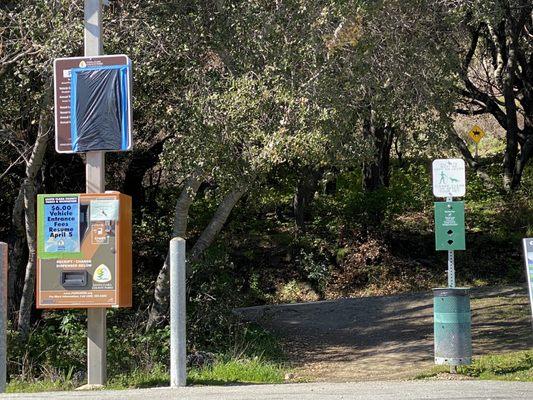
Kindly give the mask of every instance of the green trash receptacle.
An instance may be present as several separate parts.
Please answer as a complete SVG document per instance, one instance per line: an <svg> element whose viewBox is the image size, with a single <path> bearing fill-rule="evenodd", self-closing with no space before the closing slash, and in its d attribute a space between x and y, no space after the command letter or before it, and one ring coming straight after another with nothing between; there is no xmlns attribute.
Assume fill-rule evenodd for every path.
<svg viewBox="0 0 533 400"><path fill-rule="evenodd" d="M471 334L471 316L469 288L436 288L434 291L434 337L435 363L439 365L466 365L471 364L472 357Z"/></svg>

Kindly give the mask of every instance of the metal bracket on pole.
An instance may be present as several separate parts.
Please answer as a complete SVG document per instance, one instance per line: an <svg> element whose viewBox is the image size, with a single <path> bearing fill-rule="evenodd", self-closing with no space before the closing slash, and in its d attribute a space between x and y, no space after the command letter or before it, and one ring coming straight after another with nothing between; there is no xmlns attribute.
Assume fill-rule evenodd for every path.
<svg viewBox="0 0 533 400"><path fill-rule="evenodd" d="M8 257L8 244L0 242L0 393L4 393L6 388L6 384L7 370L6 366L7 346L6 336L7 326L7 291L8 283L7 285Z"/></svg>
<svg viewBox="0 0 533 400"><path fill-rule="evenodd" d="M95 386L105 385L107 376L106 372L107 368L106 361L106 308L87 309L87 368L88 384L89 388ZM102 0L85 0L84 5L84 48L85 56L96 56L103 54L102 33ZM100 151L96 152L87 152L86 157L86 193L101 193L105 192L105 152Z"/></svg>
<svg viewBox="0 0 533 400"><path fill-rule="evenodd" d="M170 269L170 326L171 330L170 345L170 369L171 387L178 387L186 385L186 260L185 256L186 252L186 241L182 238L173 238L170 242L170 251L169 255Z"/></svg>

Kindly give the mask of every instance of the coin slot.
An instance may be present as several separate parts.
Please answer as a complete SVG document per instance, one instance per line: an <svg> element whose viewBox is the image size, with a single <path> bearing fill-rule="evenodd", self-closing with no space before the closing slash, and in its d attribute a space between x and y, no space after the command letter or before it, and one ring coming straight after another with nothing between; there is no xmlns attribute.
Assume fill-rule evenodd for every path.
<svg viewBox="0 0 533 400"><path fill-rule="evenodd" d="M87 282L87 271L62 271L60 277L60 282L62 286L67 288L70 287L85 287Z"/></svg>

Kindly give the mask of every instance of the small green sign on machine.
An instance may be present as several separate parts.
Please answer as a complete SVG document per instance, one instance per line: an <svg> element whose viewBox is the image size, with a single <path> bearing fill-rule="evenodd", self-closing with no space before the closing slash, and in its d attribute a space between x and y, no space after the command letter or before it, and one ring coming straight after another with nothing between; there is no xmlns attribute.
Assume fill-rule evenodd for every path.
<svg viewBox="0 0 533 400"><path fill-rule="evenodd" d="M435 220L435 238L436 250L465 250L465 231L464 202L460 201L453 201L449 202L434 202L435 210L434 218Z"/></svg>

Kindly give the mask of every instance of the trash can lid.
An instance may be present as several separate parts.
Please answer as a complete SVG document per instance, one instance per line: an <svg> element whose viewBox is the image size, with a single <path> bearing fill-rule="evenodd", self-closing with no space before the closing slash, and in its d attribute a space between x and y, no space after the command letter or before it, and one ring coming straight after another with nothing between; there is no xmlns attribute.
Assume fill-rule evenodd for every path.
<svg viewBox="0 0 533 400"><path fill-rule="evenodd" d="M466 288L462 287L464 288L435 288L433 289L434 295L434 297L447 297L464 296L468 296L469 294L470 288Z"/></svg>

